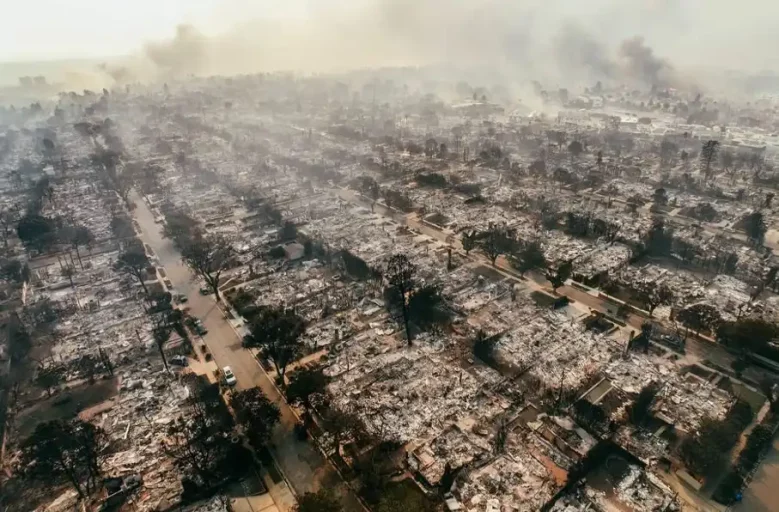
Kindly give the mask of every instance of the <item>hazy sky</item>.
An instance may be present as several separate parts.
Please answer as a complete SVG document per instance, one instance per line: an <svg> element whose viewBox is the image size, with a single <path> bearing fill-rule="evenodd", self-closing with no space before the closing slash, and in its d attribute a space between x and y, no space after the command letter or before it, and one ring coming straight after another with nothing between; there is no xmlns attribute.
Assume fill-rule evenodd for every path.
<svg viewBox="0 0 779 512"><path fill-rule="evenodd" d="M175 27L182 23L192 24L208 35L224 31L248 18L272 18L297 16L308 0L50 0L3 0L3 14L0 18L0 61L43 60L66 58L83 58L125 55L138 51L145 41L171 38L175 33Z"/></svg>
<svg viewBox="0 0 779 512"><path fill-rule="evenodd" d="M4 12L0 20L0 61L103 57L144 53L145 43L174 40L178 24L193 25L210 43L195 54L214 65L232 61L231 70L263 68L320 69L335 66L375 66L442 61L502 61L511 66L547 67L550 50L560 59L559 38L575 28L613 54L623 40L641 35L655 54L683 68L696 67L779 69L779 31L775 28L779 13L778 0L699 0L1 0ZM562 53L583 53L594 48L569 43ZM182 45L174 41L173 57Z"/></svg>

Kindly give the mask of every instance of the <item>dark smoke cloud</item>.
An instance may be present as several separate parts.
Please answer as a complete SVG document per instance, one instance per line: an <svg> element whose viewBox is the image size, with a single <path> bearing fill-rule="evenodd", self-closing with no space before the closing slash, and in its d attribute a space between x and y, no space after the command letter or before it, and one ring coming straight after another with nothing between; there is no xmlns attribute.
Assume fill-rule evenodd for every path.
<svg viewBox="0 0 779 512"><path fill-rule="evenodd" d="M656 57L652 48L648 47L642 37L637 36L624 41L620 44L619 54L624 63L624 68L627 78L631 78L645 84L654 85L674 85L672 82L672 67L666 60Z"/></svg>
<svg viewBox="0 0 779 512"><path fill-rule="evenodd" d="M572 80L593 83L599 80L607 80L614 79L618 74L617 66L610 56L607 48L589 33L576 24L569 22L561 30L555 41L555 57L557 63Z"/></svg>

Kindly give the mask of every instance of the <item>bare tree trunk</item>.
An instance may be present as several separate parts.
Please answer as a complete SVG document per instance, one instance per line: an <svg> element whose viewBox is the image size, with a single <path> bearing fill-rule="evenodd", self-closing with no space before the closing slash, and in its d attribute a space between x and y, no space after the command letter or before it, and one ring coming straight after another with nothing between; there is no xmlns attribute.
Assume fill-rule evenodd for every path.
<svg viewBox="0 0 779 512"><path fill-rule="evenodd" d="M156 342L157 347L162 358L163 363L166 371L169 371L169 368L167 360L164 352L163 345L165 343Z"/></svg>
<svg viewBox="0 0 779 512"><path fill-rule="evenodd" d="M145 284L144 279L142 274L138 274L137 276L147 298L148 298L149 294L148 290Z"/></svg>
<svg viewBox="0 0 779 512"><path fill-rule="evenodd" d="M83 264L81 259L79 249L77 244L75 247L75 248L77 255L77 256L81 269L84 270Z"/></svg>
<svg viewBox="0 0 779 512"><path fill-rule="evenodd" d="M412 346L412 339L410 329L410 325L408 307L405 303L405 295L401 298L404 302L402 309L402 313L404 325L407 341L408 346Z"/></svg>

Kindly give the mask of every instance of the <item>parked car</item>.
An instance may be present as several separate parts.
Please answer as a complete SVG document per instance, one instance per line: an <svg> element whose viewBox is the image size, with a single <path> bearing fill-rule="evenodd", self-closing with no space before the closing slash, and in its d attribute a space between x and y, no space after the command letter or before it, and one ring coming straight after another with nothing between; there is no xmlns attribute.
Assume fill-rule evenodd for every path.
<svg viewBox="0 0 779 512"><path fill-rule="evenodd" d="M177 356L173 356L169 359L169 363L172 365L187 367L188 365L188 360L185 356L179 355L175 355Z"/></svg>
<svg viewBox="0 0 779 512"><path fill-rule="evenodd" d="M210 288L206 286L204 286L199 289L199 293L202 295L210 295L212 292Z"/></svg>
<svg viewBox="0 0 779 512"><path fill-rule="evenodd" d="M227 385L231 387L237 385L237 379L234 374L232 370L229 366L223 368L224 381Z"/></svg>
<svg viewBox="0 0 779 512"><path fill-rule="evenodd" d="M198 335L202 336L207 335L208 331L203 324L199 319L198 319L193 322L193 327L195 331Z"/></svg>
<svg viewBox="0 0 779 512"><path fill-rule="evenodd" d="M180 304L186 303L188 302L188 298L185 294L180 293L176 294L175 294L173 298L175 303Z"/></svg>
<svg viewBox="0 0 779 512"><path fill-rule="evenodd" d="M165 278L163 281L166 286L168 289L172 289L173 287L171 280L169 278Z"/></svg>

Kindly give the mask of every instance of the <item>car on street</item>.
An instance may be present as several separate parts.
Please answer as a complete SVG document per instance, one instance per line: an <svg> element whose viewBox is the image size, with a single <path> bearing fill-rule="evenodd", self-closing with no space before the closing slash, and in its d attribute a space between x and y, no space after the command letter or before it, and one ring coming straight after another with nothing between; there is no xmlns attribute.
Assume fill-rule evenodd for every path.
<svg viewBox="0 0 779 512"><path fill-rule="evenodd" d="M193 328L198 335L202 336L207 335L208 331L203 324L201 320L197 319L193 322Z"/></svg>
<svg viewBox="0 0 779 512"><path fill-rule="evenodd" d="M206 286L204 286L199 289L199 293L202 295L209 295L212 293L210 288Z"/></svg>
<svg viewBox="0 0 779 512"><path fill-rule="evenodd" d="M237 379L234 374L232 370L229 366L223 368L224 381L227 385L231 387L237 385Z"/></svg>
<svg viewBox="0 0 779 512"><path fill-rule="evenodd" d="M189 328L192 331L200 336L204 336L208 331L203 324L201 320L198 319L187 314L185 318L185 323Z"/></svg>

